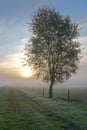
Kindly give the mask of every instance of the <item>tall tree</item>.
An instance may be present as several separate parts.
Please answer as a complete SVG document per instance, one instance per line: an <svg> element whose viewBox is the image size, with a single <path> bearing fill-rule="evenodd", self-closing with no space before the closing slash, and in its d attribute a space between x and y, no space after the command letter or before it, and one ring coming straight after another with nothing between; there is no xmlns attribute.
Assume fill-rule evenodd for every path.
<svg viewBox="0 0 87 130"><path fill-rule="evenodd" d="M25 47L25 54L27 58L26 61L28 65L32 67L38 77L41 75L43 75L45 81L50 81L49 92L49 97L51 98L53 95L52 88L53 90L53 85L57 82L63 82L71 77L74 72L75 74L78 67L79 57L80 50L79 45L79 44L80 43L75 40L79 36L78 29L78 25L71 22L71 20L69 16L64 17L58 12L55 9L47 7L42 7L44 8L39 8L39 10L35 13L33 14L32 19L32 23L30 24L32 31L32 36L29 42ZM31 45L30 43L31 41Z"/></svg>

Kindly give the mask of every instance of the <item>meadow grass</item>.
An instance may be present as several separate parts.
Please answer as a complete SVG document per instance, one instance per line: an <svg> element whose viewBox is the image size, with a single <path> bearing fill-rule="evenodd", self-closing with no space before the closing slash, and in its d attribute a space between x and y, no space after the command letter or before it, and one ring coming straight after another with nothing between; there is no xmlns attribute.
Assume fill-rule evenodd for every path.
<svg viewBox="0 0 87 130"><path fill-rule="evenodd" d="M0 90L0 130L54 130L52 129L59 130L57 129L62 130L61 126L54 122L48 117L48 119L46 115L45 115L35 107L33 105L33 101L31 104L31 99L28 103L28 101L25 94L24 94L20 91L15 89L5 88L4 88Z"/></svg>
<svg viewBox="0 0 87 130"><path fill-rule="evenodd" d="M50 99L46 97L42 97L41 95L37 96L37 92L35 96L35 91L33 92L28 89L20 88L21 89L11 88L0 88L0 130L87 130L87 104L83 102L71 101L63 100L56 98L54 98Z"/></svg>
<svg viewBox="0 0 87 130"><path fill-rule="evenodd" d="M83 100L85 95L86 98L86 90L84 95L82 92L81 99L82 100L75 100L67 101L69 100L64 100L64 97L63 100L62 100L58 98L54 98L56 97L55 95L53 99L50 99L46 97L48 96L44 97L40 96L41 95L36 93L36 94L35 96L35 91L32 92L25 89L22 89L22 91L26 93L28 95L30 95L33 99L37 101L41 104L47 106L47 108L51 108L49 110L48 116L53 119L57 122L58 121L62 127L68 128L70 125L74 128L71 128L75 130L76 129L86 130L87 128L87 103ZM71 99L76 99L76 97L75 97ZM79 93L81 93L80 91ZM83 94L83 98L82 96Z"/></svg>

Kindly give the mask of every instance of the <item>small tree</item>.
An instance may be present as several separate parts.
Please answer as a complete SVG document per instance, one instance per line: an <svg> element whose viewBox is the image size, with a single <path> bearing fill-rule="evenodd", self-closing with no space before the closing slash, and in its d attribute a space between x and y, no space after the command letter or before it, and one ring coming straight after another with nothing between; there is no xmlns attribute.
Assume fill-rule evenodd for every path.
<svg viewBox="0 0 87 130"><path fill-rule="evenodd" d="M32 67L38 77L42 74L43 74L45 82L46 81L50 81L49 92L49 97L51 98L53 94L52 93L53 85L57 82L62 82L69 79L72 75L74 73L75 73L78 67L79 57L80 50L79 47L79 42L78 42L75 40L78 36L78 26L77 24L73 24L68 16L64 17L58 12L55 11L55 9L52 9L48 7L43 7L45 8L39 8L39 9L36 14L35 13L32 17L32 23L30 24L33 34L29 42L31 42L31 45L30 43L25 46L25 54L27 57L26 61L28 65Z"/></svg>

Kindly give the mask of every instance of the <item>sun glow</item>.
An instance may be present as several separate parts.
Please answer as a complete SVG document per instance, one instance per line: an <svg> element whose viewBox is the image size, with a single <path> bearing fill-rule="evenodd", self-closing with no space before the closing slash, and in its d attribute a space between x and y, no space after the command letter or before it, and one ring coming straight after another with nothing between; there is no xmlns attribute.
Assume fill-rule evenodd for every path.
<svg viewBox="0 0 87 130"><path fill-rule="evenodd" d="M22 73L23 77L27 78L32 76L32 71L29 67L25 67L22 69Z"/></svg>

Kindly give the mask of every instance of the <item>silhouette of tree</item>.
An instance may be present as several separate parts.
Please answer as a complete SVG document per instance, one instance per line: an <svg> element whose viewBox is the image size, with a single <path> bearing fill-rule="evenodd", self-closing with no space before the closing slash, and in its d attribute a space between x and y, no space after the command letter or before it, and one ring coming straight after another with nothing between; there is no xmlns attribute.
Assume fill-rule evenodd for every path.
<svg viewBox="0 0 87 130"><path fill-rule="evenodd" d="M77 42L76 37L77 39L79 35L78 30L78 25L71 22L71 20L69 16L64 17L58 12L53 8L52 9L48 7L42 7L44 8L39 8L39 10L37 12L33 14L32 19L32 23L28 24L31 26L32 32L33 33L31 38L29 42L25 47L25 54L27 58L26 61L27 64L32 67L38 77L38 79L41 74L45 77L43 79L46 81L50 81L49 92L49 96L51 99L53 95L52 88L53 90L53 85L57 82L61 83L62 82L69 79L72 75L74 72L75 74L78 67L79 59L80 48L79 47L79 42Z"/></svg>

